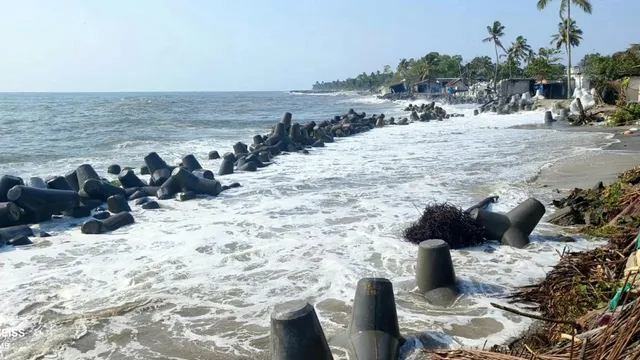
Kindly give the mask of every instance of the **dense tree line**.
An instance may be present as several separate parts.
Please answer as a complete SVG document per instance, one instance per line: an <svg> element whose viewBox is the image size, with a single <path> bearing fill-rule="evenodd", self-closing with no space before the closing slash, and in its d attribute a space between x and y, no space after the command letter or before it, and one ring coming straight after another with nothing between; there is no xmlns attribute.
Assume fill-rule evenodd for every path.
<svg viewBox="0 0 640 360"><path fill-rule="evenodd" d="M619 80L631 76L640 76L640 44L633 44L625 51L618 52L608 56L604 56L598 53L594 54L589 54L584 57L581 62L585 73L597 87L605 87L609 82Z"/></svg>
<svg viewBox="0 0 640 360"><path fill-rule="evenodd" d="M382 72L378 71L370 74L363 73L354 78L324 82L316 82L313 86L313 90L334 91L376 91L382 86L398 83L404 80L408 85L425 80L434 80L438 78L461 78L468 84L473 84L480 81L488 81L493 79L496 71L496 63L488 56L475 57L471 61L464 63L462 56L442 54L436 52L432 52L420 58L401 59L393 72L388 64ZM558 50L550 49L541 49L538 54L531 51L524 38L520 37L506 51L502 56L506 60L497 67L499 80L513 77L532 76L544 78L563 76L564 67L559 64Z"/></svg>
<svg viewBox="0 0 640 360"><path fill-rule="evenodd" d="M368 75L364 72L356 77L354 78L349 78L345 80L339 80L328 82L316 82L313 86L313 90L320 90L329 91L333 90L340 91L373 90L378 88L390 82L394 75L389 65L386 65L383 72L378 71L374 73L373 71Z"/></svg>
<svg viewBox="0 0 640 360"><path fill-rule="evenodd" d="M385 66L383 71L369 74L364 73L354 78L313 84L313 90L359 90L376 91L382 86L404 81L409 85L425 80L460 77L469 85L482 81L491 81L495 84L502 79L525 77L540 80L568 80L567 67L560 63L562 51L567 54L568 66L571 66L571 48L579 46L582 39L583 32L571 16L572 5L589 14L593 11L589 0L561 0L559 4L560 10L560 19L557 32L551 35L550 47L542 47L536 53L523 36L517 36L511 44L504 46L505 28L499 20L487 27L487 37L481 41L493 44L495 55L495 62L488 56L476 57L465 63L460 55L450 55L431 52L418 59L401 59L393 72L389 65ZM628 50L608 56L597 54L588 54L581 62L584 72L597 86L602 87L611 82L627 76L640 75L640 45L636 44L631 46ZM543 10L549 6L552 0L537 0L538 9Z"/></svg>

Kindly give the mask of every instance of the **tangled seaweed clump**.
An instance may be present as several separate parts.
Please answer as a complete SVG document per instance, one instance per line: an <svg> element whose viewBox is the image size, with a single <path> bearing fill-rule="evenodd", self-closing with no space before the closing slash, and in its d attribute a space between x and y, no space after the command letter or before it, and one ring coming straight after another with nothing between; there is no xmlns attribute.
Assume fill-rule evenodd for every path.
<svg viewBox="0 0 640 360"><path fill-rule="evenodd" d="M440 239L448 243L451 249L456 249L479 245L485 242L485 236L484 229L480 226L476 224L470 216L457 207L447 203L433 203L426 206L424 211L419 220L403 231L406 240L414 244L418 244L425 240L436 239Z"/></svg>

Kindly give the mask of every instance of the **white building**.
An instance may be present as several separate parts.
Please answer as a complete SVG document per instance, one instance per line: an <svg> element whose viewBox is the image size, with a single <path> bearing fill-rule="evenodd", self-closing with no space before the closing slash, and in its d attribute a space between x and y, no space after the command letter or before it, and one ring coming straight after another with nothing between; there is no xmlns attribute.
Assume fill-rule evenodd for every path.
<svg viewBox="0 0 640 360"><path fill-rule="evenodd" d="M588 78L583 74L583 69L578 66L573 66L571 70L572 87L572 91L578 88L586 90L590 90L590 82Z"/></svg>

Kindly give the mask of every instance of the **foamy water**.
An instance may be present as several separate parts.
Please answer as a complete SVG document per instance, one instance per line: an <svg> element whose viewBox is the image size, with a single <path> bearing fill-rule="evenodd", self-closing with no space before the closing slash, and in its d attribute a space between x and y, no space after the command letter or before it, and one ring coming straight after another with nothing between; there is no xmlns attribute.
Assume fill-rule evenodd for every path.
<svg viewBox="0 0 640 360"><path fill-rule="evenodd" d="M413 280L417 247L401 240L401 231L419 216L418 209L431 201L449 201L465 208L489 194L502 197L493 210L506 211L532 195L547 203L550 189L537 189L526 182L544 166L566 156L591 150L603 141L599 134L506 129L514 125L542 121L542 112L499 116L484 114L473 118L471 105L447 109L466 114L464 118L389 127L342 139L304 155L277 156L273 165L253 173L238 173L218 178L224 183L239 181L243 186L216 197L185 202L163 201L161 210L144 210L132 205L136 224L105 235L84 235L66 219L42 223L39 228L57 235L25 248L1 248L0 258L3 280L0 284L0 329L22 329L24 337L2 339L4 359L24 359L46 353L58 359L256 359L268 358L269 315L275 304L300 298L314 304L337 359L346 357L340 347L349 319L356 282L363 277L386 277L394 283L401 333L410 339L402 350L403 358L412 358L414 349L431 344L420 342L428 338L450 347L490 345L504 341L529 325L530 320L492 308L488 303L497 302L515 286L530 284L545 275L565 246L577 251L598 245L582 241L566 245L535 236L530 247L521 250L493 245L451 252L464 296L451 309L432 306L415 293ZM155 142L118 143L120 149L129 149L124 158L139 162L147 151L157 151L169 161L188 153L195 153L204 168L218 170L220 160L205 160L207 152L223 143L216 140L196 139L159 150ZM62 160L20 167L11 165L19 175L61 173L65 166ZM91 161L99 171L115 160L103 157L77 158L72 161ZM388 105L387 115L401 115L403 103ZM352 105L369 101L354 97ZM550 230L543 223L538 230Z"/></svg>

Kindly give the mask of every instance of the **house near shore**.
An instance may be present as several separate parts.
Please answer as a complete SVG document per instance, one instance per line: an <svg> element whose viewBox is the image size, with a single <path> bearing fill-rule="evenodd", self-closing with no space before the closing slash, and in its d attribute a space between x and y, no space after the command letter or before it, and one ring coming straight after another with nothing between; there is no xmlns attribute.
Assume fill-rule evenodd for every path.
<svg viewBox="0 0 640 360"><path fill-rule="evenodd" d="M413 84L413 91L416 93L429 94L436 95L442 92L440 84L433 80L428 79L417 82Z"/></svg>
<svg viewBox="0 0 640 360"><path fill-rule="evenodd" d="M468 91L468 87L461 78L439 78L434 80L428 79L414 83L413 90L416 93L435 95L454 95L460 92L464 92Z"/></svg>
<svg viewBox="0 0 640 360"><path fill-rule="evenodd" d="M445 88L447 84L456 80L458 80L461 78L437 78L436 81L439 85L440 83L441 88Z"/></svg>
<svg viewBox="0 0 640 360"><path fill-rule="evenodd" d="M507 98L513 95L520 94L527 92L531 93L534 89L534 80L525 78L518 79L517 77L512 79L507 79L499 81L497 85L496 89L498 96Z"/></svg>
<svg viewBox="0 0 640 360"><path fill-rule="evenodd" d="M389 91L392 93L403 93L408 91L408 89L406 85L406 80L403 79L401 82L395 84L389 85Z"/></svg>
<svg viewBox="0 0 640 360"><path fill-rule="evenodd" d="M534 87L534 91L540 90L541 94L547 99L567 99L567 85L565 81L561 80L540 80L535 82Z"/></svg>
<svg viewBox="0 0 640 360"><path fill-rule="evenodd" d="M454 95L461 92L466 92L470 89L469 88L464 82L461 78L457 78L446 83L444 87L447 94L454 94Z"/></svg>

